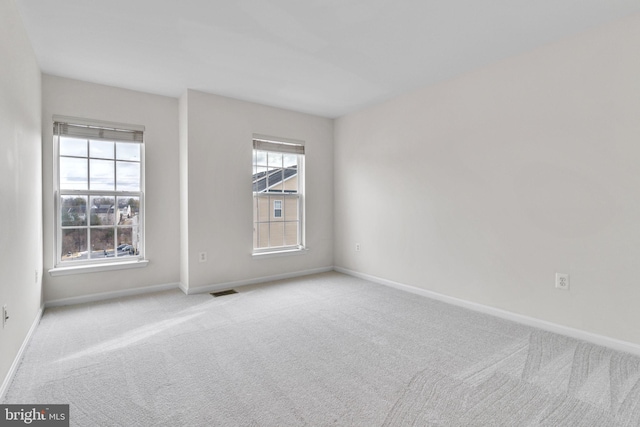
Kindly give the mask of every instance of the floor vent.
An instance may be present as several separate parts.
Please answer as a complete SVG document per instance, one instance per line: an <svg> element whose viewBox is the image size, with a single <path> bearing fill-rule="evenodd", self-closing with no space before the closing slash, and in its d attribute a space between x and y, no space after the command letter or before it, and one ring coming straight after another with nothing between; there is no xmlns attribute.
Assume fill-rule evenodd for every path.
<svg viewBox="0 0 640 427"><path fill-rule="evenodd" d="M238 292L232 289L230 290L228 290L216 292L211 293L212 296L215 297L219 297L227 295L235 294Z"/></svg>

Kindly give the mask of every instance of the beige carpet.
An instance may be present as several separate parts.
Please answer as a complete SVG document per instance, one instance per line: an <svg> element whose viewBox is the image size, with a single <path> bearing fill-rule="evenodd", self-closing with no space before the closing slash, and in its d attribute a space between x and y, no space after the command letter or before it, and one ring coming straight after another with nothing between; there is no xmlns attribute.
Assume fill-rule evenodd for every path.
<svg viewBox="0 0 640 427"><path fill-rule="evenodd" d="M70 403L71 425L84 426L449 426L640 426L640 358L635 357L381 286L334 272L243 289L237 294L214 298L207 294L187 296L177 291L46 310L3 403Z"/></svg>

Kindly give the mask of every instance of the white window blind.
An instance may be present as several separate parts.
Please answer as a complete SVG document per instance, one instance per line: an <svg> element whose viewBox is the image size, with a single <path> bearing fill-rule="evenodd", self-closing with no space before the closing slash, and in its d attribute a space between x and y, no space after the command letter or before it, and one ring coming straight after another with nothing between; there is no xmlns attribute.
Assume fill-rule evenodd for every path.
<svg viewBox="0 0 640 427"><path fill-rule="evenodd" d="M92 121L61 116L54 116L54 135L73 137L82 139L103 140L123 142L143 142L144 130L143 126L121 124L112 122Z"/></svg>
<svg viewBox="0 0 640 427"><path fill-rule="evenodd" d="M255 150L267 151L285 153L301 155L305 155L305 148L303 142L274 141L265 140L265 139L254 138L253 142L253 146Z"/></svg>

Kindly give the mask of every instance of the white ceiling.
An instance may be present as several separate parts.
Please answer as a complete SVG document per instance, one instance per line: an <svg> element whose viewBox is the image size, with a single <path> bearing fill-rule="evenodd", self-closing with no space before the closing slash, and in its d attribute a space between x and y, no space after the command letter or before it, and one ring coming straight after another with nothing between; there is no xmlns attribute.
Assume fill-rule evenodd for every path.
<svg viewBox="0 0 640 427"><path fill-rule="evenodd" d="M16 0L43 72L50 74L152 93L178 97L188 88L329 117L337 117L421 86L428 85L624 16L640 11L640 0L181 0Z"/></svg>

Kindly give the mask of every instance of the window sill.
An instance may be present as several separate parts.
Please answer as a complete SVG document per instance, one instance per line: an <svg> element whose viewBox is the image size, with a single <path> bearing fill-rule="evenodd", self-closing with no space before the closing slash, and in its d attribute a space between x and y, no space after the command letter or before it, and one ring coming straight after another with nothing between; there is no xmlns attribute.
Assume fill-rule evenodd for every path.
<svg viewBox="0 0 640 427"><path fill-rule="evenodd" d="M101 264L80 265L60 267L49 269L48 271L51 276L60 276L67 275L91 273L115 270L138 268L142 268L147 266L150 260L142 259L141 260L117 262Z"/></svg>
<svg viewBox="0 0 640 427"><path fill-rule="evenodd" d="M252 253L252 257L256 259L264 259L268 258L285 256L298 255L304 255L308 252L308 248L298 248L294 249L290 249L278 251L258 252Z"/></svg>

